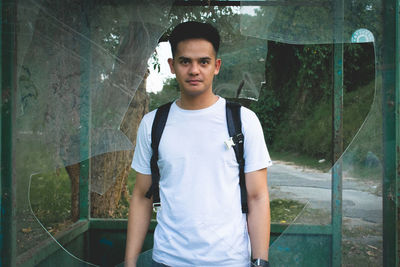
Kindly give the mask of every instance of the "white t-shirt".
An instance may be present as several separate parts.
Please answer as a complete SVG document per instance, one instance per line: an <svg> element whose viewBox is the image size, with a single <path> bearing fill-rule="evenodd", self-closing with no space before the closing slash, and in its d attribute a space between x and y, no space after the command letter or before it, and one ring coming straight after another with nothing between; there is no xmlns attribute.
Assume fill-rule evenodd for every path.
<svg viewBox="0 0 400 267"><path fill-rule="evenodd" d="M171 266L221 266L240 267L249 266L250 253L246 217L241 211L241 207L238 165L233 148L228 149L224 142L229 139L225 110L225 99L220 97L216 103L207 108L199 110L183 110L173 103L160 141L158 166L160 171L160 191L161 209L156 216L158 222L154 236L153 259L158 262ZM265 168L272 164L264 139L262 128L254 112L242 106L241 110L242 130L244 137L244 143L245 173ZM138 131L138 136L132 166L138 173L151 175L150 160L152 154L151 145L151 130L156 111L152 111L143 118Z"/></svg>

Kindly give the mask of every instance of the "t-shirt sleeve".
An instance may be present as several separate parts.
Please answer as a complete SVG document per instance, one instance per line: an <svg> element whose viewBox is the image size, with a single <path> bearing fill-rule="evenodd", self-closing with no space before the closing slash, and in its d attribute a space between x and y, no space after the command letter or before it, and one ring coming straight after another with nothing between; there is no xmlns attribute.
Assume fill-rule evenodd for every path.
<svg viewBox="0 0 400 267"><path fill-rule="evenodd" d="M136 144L133 158L131 167L136 171L143 174L151 175L151 171L150 162L152 154L151 145L151 119L150 121L151 114L147 114L142 120L139 126L137 136Z"/></svg>
<svg viewBox="0 0 400 267"><path fill-rule="evenodd" d="M244 149L245 169L245 173L247 173L259 170L268 167L272 165L272 161L269 154L265 141L262 127L259 120L254 112L246 108L241 108L242 125L242 129L244 136Z"/></svg>

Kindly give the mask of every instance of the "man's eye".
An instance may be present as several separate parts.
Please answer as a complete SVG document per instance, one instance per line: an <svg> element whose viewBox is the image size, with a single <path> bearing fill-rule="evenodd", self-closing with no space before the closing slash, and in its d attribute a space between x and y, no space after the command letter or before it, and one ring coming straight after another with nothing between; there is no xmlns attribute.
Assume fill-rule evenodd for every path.
<svg viewBox="0 0 400 267"><path fill-rule="evenodd" d="M207 60L201 60L201 62L200 63L204 65L207 64L209 64L209 61Z"/></svg>
<svg viewBox="0 0 400 267"><path fill-rule="evenodd" d="M190 61L187 59L182 59L181 62L181 64L188 64Z"/></svg>

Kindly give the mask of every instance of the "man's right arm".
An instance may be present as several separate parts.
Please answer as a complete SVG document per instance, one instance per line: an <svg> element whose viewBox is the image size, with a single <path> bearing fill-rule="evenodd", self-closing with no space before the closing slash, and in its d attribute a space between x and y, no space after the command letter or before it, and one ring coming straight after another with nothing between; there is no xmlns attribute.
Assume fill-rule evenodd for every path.
<svg viewBox="0 0 400 267"><path fill-rule="evenodd" d="M125 256L125 267L135 267L138 256L142 249L143 244L149 225L151 219L152 211L152 200L145 197L146 192L147 192L151 185L151 175L147 175L138 173L136 175L136 182L134 187L132 196L130 202L128 220L127 238Z"/></svg>

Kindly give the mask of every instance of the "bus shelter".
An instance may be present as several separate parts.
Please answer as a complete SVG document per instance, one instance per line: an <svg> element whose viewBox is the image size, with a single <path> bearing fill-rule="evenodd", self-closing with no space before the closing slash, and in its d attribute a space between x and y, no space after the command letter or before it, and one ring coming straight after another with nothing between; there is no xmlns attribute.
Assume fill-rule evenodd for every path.
<svg viewBox="0 0 400 267"><path fill-rule="evenodd" d="M315 125L299 117L298 121L310 128L326 128L330 138L329 153L330 169L320 173L301 171L298 177L276 168L268 171L272 206L285 203L290 206L278 206L277 211L288 210L289 214L272 221L271 230L270 259L272 266L349 266L370 264L380 266L399 266L398 250L399 100L399 1L377 0L325 0L193 1L153 0L118 1L106 0L75 1L1 0L1 231L1 266L123 266L127 222L126 215L131 183L135 180L130 168L135 142L138 121L148 110L147 82L148 69L160 69L159 54L153 54L159 44L168 40L169 30L179 22L190 20L206 21L218 26L222 37L220 56L224 65L215 82L214 89L218 95L238 101L272 115L280 106L273 100L290 98L289 82L294 66L303 73L304 83L297 82L299 92L296 112L307 113L300 109L303 100L313 94L315 103L325 101L330 110L326 113L313 111L314 117L325 116L324 123ZM139 262L140 266L148 266L156 220L152 220ZM365 97L369 93L370 98L360 124L345 119L365 106ZM351 87L364 78L371 85L359 94L351 94ZM370 61L353 61L361 51L370 51ZM351 132L346 132L347 125L354 126ZM311 82L323 79L330 81L326 83ZM360 100L346 105L347 99ZM368 67L370 72L358 71ZM354 72L348 72L350 63Z"/></svg>

